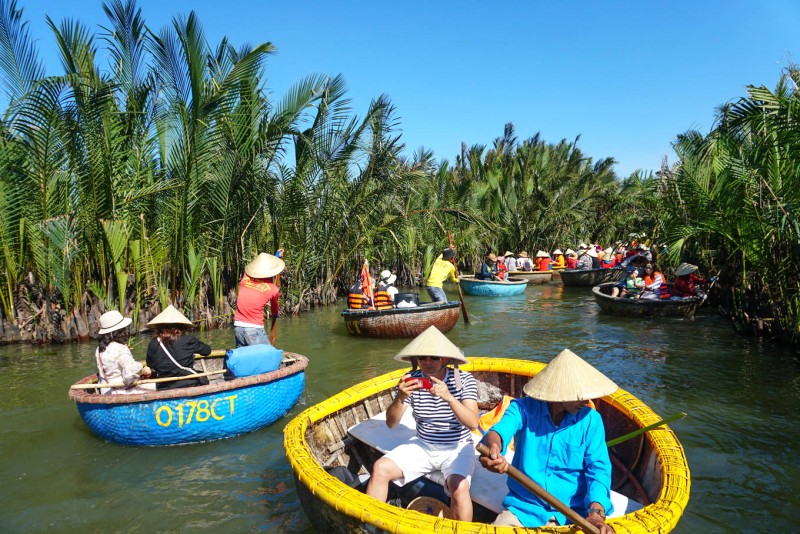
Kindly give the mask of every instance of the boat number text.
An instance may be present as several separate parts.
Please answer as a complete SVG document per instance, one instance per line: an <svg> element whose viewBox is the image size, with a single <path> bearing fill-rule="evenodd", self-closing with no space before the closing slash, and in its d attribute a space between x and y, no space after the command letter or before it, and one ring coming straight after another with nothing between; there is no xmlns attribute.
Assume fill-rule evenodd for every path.
<svg viewBox="0 0 800 534"><path fill-rule="evenodd" d="M218 421L222 420L228 415L234 415L234 410L235 400L238 395L232 395L225 397L217 398L211 403L207 400L191 401L187 401L180 403L173 407L166 405L160 407L156 410L155 415L156 421L159 426L166 427L170 427L175 420L180 428L193 422L205 422L212 418Z"/></svg>

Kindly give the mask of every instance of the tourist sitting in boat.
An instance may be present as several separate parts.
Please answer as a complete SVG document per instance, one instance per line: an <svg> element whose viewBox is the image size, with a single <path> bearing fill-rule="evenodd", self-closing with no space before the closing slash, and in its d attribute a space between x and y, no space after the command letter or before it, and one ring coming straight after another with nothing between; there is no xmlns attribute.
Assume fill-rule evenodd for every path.
<svg viewBox="0 0 800 534"><path fill-rule="evenodd" d="M638 276L639 272L638 269L634 269L629 272L625 280L625 284L619 294L619 298L639 298L640 295L644 287L644 280Z"/></svg>
<svg viewBox="0 0 800 534"><path fill-rule="evenodd" d="M455 283L459 282L456 271L455 260L455 250L452 248L448 248L435 260L426 284L426 289L432 302L447 302L447 297L444 291L443 286L444 282L449 280Z"/></svg>
<svg viewBox="0 0 800 534"><path fill-rule="evenodd" d="M416 437L390 451L375 463L366 491L368 495L384 502L388 495L388 486L391 481L401 485L435 471L441 471L445 478L445 488L451 497L451 510L454 520L472 521L473 510L469 489L476 461L471 433L478 425L477 384L472 375L457 368L458 364L468 363L462 351L434 326L431 326L398 353L394 359L411 364L412 370L402 377L396 389L396 395L386 412L386 423L389 428L396 427L407 407L411 406L416 424ZM454 369L449 368L447 364L454 364Z"/></svg>
<svg viewBox="0 0 800 534"><path fill-rule="evenodd" d="M603 420L599 413L587 405L587 401L614 393L619 387L571 351L564 350L522 388L526 397L512 400L500 421L487 432L482 441L490 448L491 455L480 460L483 466L493 472L506 473L509 466L504 456L512 439L516 448L512 461L513 466L536 482L559 500L582 515L603 534L616 532L604 522L606 515L614 511L610 496L612 466L606 444ZM566 517L509 476L507 482L509 491L503 502L504 509L492 525L498 526L533 527L565 525Z"/></svg>
<svg viewBox="0 0 800 534"><path fill-rule="evenodd" d="M517 269L520 271L532 271L534 266L533 263L529 257L527 251L520 251L517 263Z"/></svg>
<svg viewBox="0 0 800 534"><path fill-rule="evenodd" d="M600 268L597 252L592 248L588 248L583 251L583 254L579 253L577 269L591 269Z"/></svg>
<svg viewBox="0 0 800 534"><path fill-rule="evenodd" d="M664 277L662 273L656 271L652 262L648 262L645 267L645 275L643 276L644 286L640 297L642 299L650 300L665 299L670 297L669 290Z"/></svg>
<svg viewBox="0 0 800 534"><path fill-rule="evenodd" d="M613 248L609 247L603 251L603 255L601 259L600 264L601 268L608 269L613 268L617 266L617 261L616 257L612 253L612 249Z"/></svg>
<svg viewBox="0 0 800 534"><path fill-rule="evenodd" d="M566 258L565 259L565 268L572 270L577 269L578 259L578 254L569 247L565 253Z"/></svg>
<svg viewBox="0 0 800 534"><path fill-rule="evenodd" d="M679 266L675 272L676 278L674 279L671 294L671 299L675 299L693 297L705 297L705 292L695 286L697 285L710 283L716 279L715 277L709 279L695 274L698 269L696 265L683 262Z"/></svg>
<svg viewBox="0 0 800 534"><path fill-rule="evenodd" d="M200 354L206 356L211 353L211 347L187 332L194 324L173 306L169 305L166 309L159 314L146 325L154 330L154 335L147 348L147 363L155 372L159 378L168 377L177 377L191 375L198 373L194 369L194 354ZM159 383L157 389L162 390L206 385L209 383L207 377L197 377L189 379Z"/></svg>
<svg viewBox="0 0 800 534"><path fill-rule="evenodd" d="M519 270L518 267L517 260L514 256L514 253L510 251L506 251L504 255L505 259L505 266L509 272L513 272Z"/></svg>
<svg viewBox="0 0 800 534"><path fill-rule="evenodd" d="M497 260L497 256L490 252L486 257L485 262L481 266L480 272L475 275L478 280L494 281L498 281L500 280L497 275L497 270L496 266Z"/></svg>
<svg viewBox="0 0 800 534"><path fill-rule="evenodd" d="M272 321L276 320L279 314L279 289L272 279L285 269L285 262L277 256L283 252L279 250L276 255L261 253L245 267L245 272L239 284L234 319L234 331L236 347L260 344L271 344L264 325L264 310L269 304Z"/></svg>
<svg viewBox="0 0 800 534"><path fill-rule="evenodd" d="M101 393L124 394L144 393L150 391L155 391L156 387L153 383L135 385L140 378L146 378L151 376L151 369L135 360L127 344L128 336L128 327L133 321L129 318L123 317L119 311L114 310L103 313L99 319L98 344L95 355L98 372L98 383L122 382L126 387L101 388Z"/></svg>
<svg viewBox="0 0 800 534"><path fill-rule="evenodd" d="M560 249L556 249L553 253L553 268L560 269L564 269L566 264L564 254Z"/></svg>
<svg viewBox="0 0 800 534"><path fill-rule="evenodd" d="M508 269L505 263L505 259L502 255L497 257L496 265L496 269L497 273L496 275L499 280L503 281L507 281L508 277Z"/></svg>
<svg viewBox="0 0 800 534"><path fill-rule="evenodd" d="M392 309L395 305L395 295L400 291L393 285L396 280L396 275L392 274L390 270L385 270L380 273L377 289L374 296L374 307L379 310L388 309Z"/></svg>
<svg viewBox="0 0 800 534"><path fill-rule="evenodd" d="M549 254L542 250L538 250L536 257L536 271L549 271L551 268L551 259Z"/></svg>

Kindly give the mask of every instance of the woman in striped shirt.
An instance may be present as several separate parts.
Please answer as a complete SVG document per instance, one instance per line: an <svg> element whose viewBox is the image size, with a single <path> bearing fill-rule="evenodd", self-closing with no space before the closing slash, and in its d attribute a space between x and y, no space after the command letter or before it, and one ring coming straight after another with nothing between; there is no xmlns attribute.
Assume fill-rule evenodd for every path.
<svg viewBox="0 0 800 534"><path fill-rule="evenodd" d="M393 429L399 422L406 409L411 406L416 424L416 436L409 441L393 449L375 463L366 494L385 502L388 494L388 485L391 480L400 485L438 470L445 476L445 488L451 497L451 511L455 520L471 521L473 513L469 488L475 461L475 453L470 432L478 426L477 384L472 375L457 368L458 364L468 362L460 349L432 325L399 352L394 359L412 363L412 371L402 377L397 387L397 394L386 413L386 425ZM453 369L447 366L454 363Z"/></svg>

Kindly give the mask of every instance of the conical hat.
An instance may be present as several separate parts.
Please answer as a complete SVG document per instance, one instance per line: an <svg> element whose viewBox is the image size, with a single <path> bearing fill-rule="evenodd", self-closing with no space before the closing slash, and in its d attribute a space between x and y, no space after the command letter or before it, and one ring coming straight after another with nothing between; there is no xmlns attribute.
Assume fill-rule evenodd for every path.
<svg viewBox="0 0 800 534"><path fill-rule="evenodd" d="M613 254L613 250L612 247L607 247L607 248L603 250L604 254Z"/></svg>
<svg viewBox="0 0 800 534"><path fill-rule="evenodd" d="M427 356L435 356L452 359L460 363L468 363L462 351L449 340L442 332L432 325L414 339L399 352L394 358L395 360L408 362L411 357Z"/></svg>
<svg viewBox="0 0 800 534"><path fill-rule="evenodd" d="M553 255L561 255L565 254L559 249L557 249L553 251Z"/></svg>
<svg viewBox="0 0 800 534"><path fill-rule="evenodd" d="M191 326L194 324L172 305L170 305L147 324L148 327L153 327L159 325L163 325L167 324L172 325L184 325Z"/></svg>
<svg viewBox="0 0 800 534"><path fill-rule="evenodd" d="M597 258L598 256L597 251L594 249L591 248L587 250L586 254L591 257Z"/></svg>
<svg viewBox="0 0 800 534"><path fill-rule="evenodd" d="M571 255L576 254L575 251L570 248L568 248L565 253L565 255Z"/></svg>
<svg viewBox="0 0 800 534"><path fill-rule="evenodd" d="M285 262L279 258L273 255L265 253L260 253L256 258L245 267L245 272L249 277L261 279L273 277L283 271L285 267Z"/></svg>
<svg viewBox="0 0 800 534"><path fill-rule="evenodd" d="M612 394L619 388L616 384L570 350L564 349L540 372L525 385L523 390L526 395L541 400L551 402L565 402L580 401L599 398Z"/></svg>
<svg viewBox="0 0 800 534"><path fill-rule="evenodd" d="M675 276L680 276L689 274L698 270L698 267L692 264L686 263L684 262L679 265L675 272Z"/></svg>
<svg viewBox="0 0 800 534"><path fill-rule="evenodd" d="M549 254L542 250L538 250L536 256L538 258L550 257L549 256Z"/></svg>
<svg viewBox="0 0 800 534"><path fill-rule="evenodd" d="M504 256L514 256L514 253L510 251L507 250L504 254Z"/></svg>

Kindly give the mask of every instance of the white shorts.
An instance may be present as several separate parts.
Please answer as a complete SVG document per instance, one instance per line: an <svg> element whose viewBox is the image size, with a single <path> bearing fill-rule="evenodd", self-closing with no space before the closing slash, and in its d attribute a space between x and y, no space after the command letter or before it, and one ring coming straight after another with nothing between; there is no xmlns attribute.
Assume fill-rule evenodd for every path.
<svg viewBox="0 0 800 534"><path fill-rule="evenodd" d="M446 481L449 476L454 474L463 476L470 485L475 466L476 452L472 442L461 442L455 445L451 444L436 445L428 443L415 436L407 443L403 444L388 452L385 457L390 459L403 471L403 477L393 480L399 486L435 471L441 471Z"/></svg>

